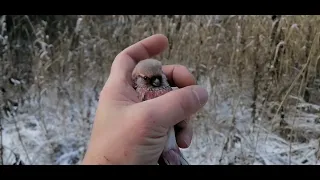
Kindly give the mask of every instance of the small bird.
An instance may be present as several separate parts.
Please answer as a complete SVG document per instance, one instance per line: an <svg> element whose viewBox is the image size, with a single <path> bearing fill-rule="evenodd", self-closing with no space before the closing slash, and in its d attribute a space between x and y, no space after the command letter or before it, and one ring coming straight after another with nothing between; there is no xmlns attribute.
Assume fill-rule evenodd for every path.
<svg viewBox="0 0 320 180"><path fill-rule="evenodd" d="M158 97L167 93L173 90L168 81L166 76L162 70L162 63L155 59L146 59L139 62L134 69L132 73L133 87L136 91L140 100L144 101ZM160 157L158 163L160 165L189 165L189 164L184 157L179 148L176 141L175 131L174 127L171 127L168 132L168 140Z"/></svg>

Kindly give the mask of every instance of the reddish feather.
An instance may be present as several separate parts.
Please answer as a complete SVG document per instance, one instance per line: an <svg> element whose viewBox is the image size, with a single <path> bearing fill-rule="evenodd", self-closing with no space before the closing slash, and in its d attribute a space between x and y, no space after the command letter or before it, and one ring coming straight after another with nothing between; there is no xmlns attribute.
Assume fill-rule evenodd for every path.
<svg viewBox="0 0 320 180"><path fill-rule="evenodd" d="M136 90L138 93L140 97L140 100L144 101L147 100L155 98L163 95L171 91L173 89L170 87L166 87L164 88L160 88L151 90L147 88L137 88Z"/></svg>
<svg viewBox="0 0 320 180"><path fill-rule="evenodd" d="M148 72L151 77L150 72L157 72L160 70L156 68L161 68L161 64L154 60L144 60L138 64L138 69L137 66L133 74L133 86L137 92L140 100L144 101L156 98L165 94L173 90L168 84L167 82L164 82L161 87L154 87L150 85L146 85L145 83L137 84L138 80L137 78L138 78L137 74L146 74L146 70ZM174 165L188 165L188 163L184 158L176 143L175 138L175 134L174 129L170 129L168 133L169 133L169 138L168 143L165 148L158 162L160 166L161 165L171 164ZM162 80L166 81L166 77Z"/></svg>

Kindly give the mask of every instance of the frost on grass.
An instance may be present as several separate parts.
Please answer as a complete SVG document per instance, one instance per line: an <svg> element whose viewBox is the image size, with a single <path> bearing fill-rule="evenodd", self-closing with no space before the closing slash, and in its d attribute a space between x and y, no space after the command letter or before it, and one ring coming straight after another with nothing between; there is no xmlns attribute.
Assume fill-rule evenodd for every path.
<svg viewBox="0 0 320 180"><path fill-rule="evenodd" d="M33 96L34 100L26 100L23 105L19 108L14 116L5 117L3 123L4 128L3 135L5 150L7 146L10 151L5 151L5 155L4 164L12 164L14 159L10 158L12 152L15 152L19 154L21 159L27 164L76 164L81 161L90 134L90 130L96 105L96 101L90 104L88 99L94 98L96 97L92 97L93 92L84 91L82 92L84 96L83 102L71 102L63 98L56 98L57 91L47 89L46 95L42 95L40 102L36 100L39 98L37 96ZM34 90L30 88L30 93L34 92ZM76 99L75 97L71 97L72 99ZM89 121L84 121L85 118Z"/></svg>
<svg viewBox="0 0 320 180"><path fill-rule="evenodd" d="M240 100L240 104L236 110L232 109L236 105L232 105L240 98L232 97L226 100L212 97L202 111L195 118L193 123L194 127L194 136L191 147L183 150L191 164L258 164L262 165L281 164L318 164L317 157L319 144L317 140L310 136L310 141L302 143L292 143L271 131L265 126L257 124L253 125L250 115L251 109L246 105L250 98L245 96L251 94L247 92ZM48 89L39 102L35 100L26 101L23 106L19 107L15 115L4 119L4 134L5 160L4 164L11 164L15 161L15 157L12 152L18 153L25 164L58 164L63 165L80 163L83 157L89 137L92 122L97 104L97 99L93 96L94 92L89 90L83 91L83 97L87 97L81 101L71 102L66 98L61 99L55 98L57 92L52 89ZM295 127L306 133L306 132L319 133L320 125L315 120L315 115L304 113L296 120ZM209 93L215 91L216 97L223 97L229 86L223 82L214 86L210 85L206 77L202 77L199 83L208 89ZM234 126L231 119L235 119ZM298 107L305 106L307 104L302 104ZM320 108L313 105L312 108ZM87 118L89 123L83 120ZM89 104L90 98L93 103ZM30 93L35 90L30 89ZM34 95L33 99L38 99ZM72 97L69 99L76 99Z"/></svg>
<svg viewBox="0 0 320 180"><path fill-rule="evenodd" d="M250 92L238 92L239 94L225 100L219 100L230 87L226 82L212 86L208 82L204 77L200 84L207 88L210 94L210 89L215 91L217 97L212 96L202 112L195 118L194 127L194 137L190 148L183 151L192 164L242 164L265 165L275 165L284 164L299 165L304 164L306 165L319 164L318 158L319 154L319 143L318 139L320 130L320 126L316 115L296 110L292 106L292 111L287 114L302 113L299 117L293 115L288 117L287 122L292 124L295 118L294 128L299 129L304 134L296 135L306 139L304 141L293 143L282 137L271 129L270 124L265 124L260 121L267 121L268 117L262 117L258 123L252 124L250 103ZM302 103L296 107L307 106L318 110L320 106ZM235 101L239 100L239 96L243 96L240 100L240 104L237 109L233 110Z"/></svg>
<svg viewBox="0 0 320 180"><path fill-rule="evenodd" d="M20 41L9 42L3 17L0 19L1 25L0 37L1 47L1 72L2 78L0 82L1 128L1 139L3 164L19 164L20 159L26 164L55 164L64 165L81 163L86 149L98 101L99 93L106 80L112 60L123 49L141 39L156 33L166 34L169 39L169 48L158 57L165 64L181 64L189 67L200 85L204 86L209 92L209 101L201 111L192 117L194 132L193 140L190 148L182 150L191 164L243 164L260 165L283 164L319 164L320 111L318 87L319 77L315 76L311 84L305 82L306 77L316 71L319 55L316 50L320 44L312 39L318 39L317 33L319 17L291 16L276 19L265 16L108 16L78 16L73 35L69 37L59 29L56 42L51 44L46 40L47 36L44 31L45 22L32 26L36 32L34 42L24 44ZM26 46L32 57L16 55L17 48L23 51ZM309 90L308 98L303 97L303 87ZM27 71L30 76L24 76L22 71ZM292 85L293 91L286 94ZM279 68L279 72L270 72ZM269 92L272 98L267 99ZM23 61L17 58L22 57Z"/></svg>

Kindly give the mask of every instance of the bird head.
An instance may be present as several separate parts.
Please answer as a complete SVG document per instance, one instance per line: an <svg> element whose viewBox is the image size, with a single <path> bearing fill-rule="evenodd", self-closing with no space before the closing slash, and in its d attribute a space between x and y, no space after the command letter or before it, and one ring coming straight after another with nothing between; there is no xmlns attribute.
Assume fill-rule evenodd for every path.
<svg viewBox="0 0 320 180"><path fill-rule="evenodd" d="M162 63L159 61L155 59L147 59L140 61L135 67L133 71L132 76L135 86L141 88L153 89L157 89L163 87L169 86L165 75L162 70Z"/></svg>

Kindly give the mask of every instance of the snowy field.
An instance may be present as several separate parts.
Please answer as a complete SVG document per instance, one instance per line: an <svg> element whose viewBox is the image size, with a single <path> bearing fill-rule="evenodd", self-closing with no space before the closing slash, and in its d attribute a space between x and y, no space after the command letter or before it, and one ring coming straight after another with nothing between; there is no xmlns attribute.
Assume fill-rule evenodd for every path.
<svg viewBox="0 0 320 180"><path fill-rule="evenodd" d="M214 93L200 114L193 119L194 129L194 136L191 147L183 151L191 164L304 164L318 164L317 156L318 154L319 140L310 138L309 142L302 143L291 143L278 135L271 132L270 125L262 123L263 119L254 125L252 124L251 109L246 104L249 100L250 92L236 95L225 100L221 100L213 96L223 97L223 93L229 88L224 84L210 86L208 81L203 80L198 83L208 88L209 93ZM18 153L23 161L28 164L76 164L81 162L89 137L91 124L97 104L95 93L91 88L84 88L85 90L81 92L84 98L80 101L71 101L65 98L58 98L55 91L48 89L44 91L40 98L34 95L32 100L24 102L24 105L18 108L14 116L5 117L2 121L4 122L3 139L5 164L12 164L16 158L12 152ZM300 116L295 119L286 119L289 121L295 121L295 128L301 129L302 133L320 133L320 123L315 121L317 115L300 112ZM313 106L314 110L320 111L320 106ZM237 108L233 109L235 103L240 103ZM31 88L29 92L35 92ZM71 96L70 99L77 99Z"/></svg>
<svg viewBox="0 0 320 180"><path fill-rule="evenodd" d="M172 19L163 18L159 20L152 19L153 25L145 25L149 18L137 20L137 27L129 27L131 35L120 37L128 33L124 27L112 28L112 34L109 26L93 18L83 17L82 26L78 20L77 28L80 33L78 46L72 50L60 50L70 45L71 40L62 44L57 55L51 55L46 46L46 53L40 49L33 59L34 79L33 83L27 85L24 80L13 82L7 74L0 85L5 91L0 91L0 101L3 105L1 115L1 143L4 150L1 152L3 164L14 164L19 158L26 164L52 164L65 165L81 163L89 139L91 127L97 105L99 92L105 82L112 59L122 49L140 39L154 33L165 33L173 47L158 58L163 60L165 64L179 63L187 66L196 77L199 84L207 88L210 95L208 102L202 110L193 117L194 136L191 146L183 151L190 163L194 165L228 165L232 164L241 165L247 164L252 165L314 165L319 164L320 106L313 97L307 102L294 89L288 93L293 84L302 84L299 80L294 79L302 73L292 73L290 78L285 76L275 84L267 86L275 90L270 99L263 103L266 96L264 91L270 91L259 85L259 94L255 89L254 58L263 61L268 49L263 47L269 33L266 28L273 23L269 16L254 17L234 16L226 20L220 17L211 18L195 16L188 19L180 19L180 21L189 21L180 28L181 33L173 32L170 22L177 29L177 23ZM307 23L300 17L294 18L290 16L280 25L284 30L284 41L290 48L305 49L304 35L297 36L308 30L300 28ZM297 53L292 56L299 57L304 53L295 49L288 49L286 53ZM320 55L316 50L311 51L309 60ZM124 23L127 19L123 17L117 17L117 22ZM258 33L261 44L257 45L254 41ZM282 95L287 101L277 97L279 91L283 91ZM260 48L259 55L254 55L255 48ZM105 27L105 34L96 31ZM289 88L282 89L287 80ZM197 20L201 21L204 27L200 28ZM10 112L3 107L10 104ZM191 38L200 38L201 40L193 42ZM147 33L139 33L144 27ZM290 56L281 56L285 61ZM297 27L298 34L291 29ZM245 39L243 44L239 43L241 38ZM299 70L303 69L302 65L295 68ZM283 106L284 110L280 111L279 105ZM262 84L266 84L265 80L260 80ZM129 42L122 42L129 37ZM317 34L314 27L312 33ZM317 21L316 17L310 24ZM239 75L239 66L242 71ZM311 46L320 46L316 44Z"/></svg>

